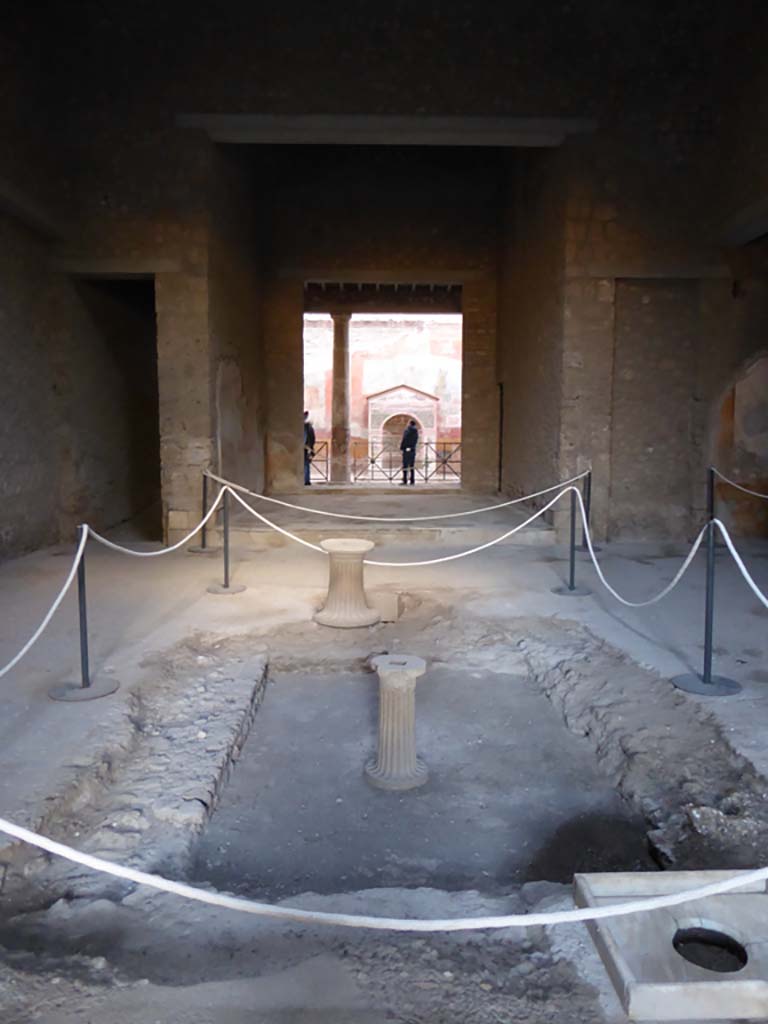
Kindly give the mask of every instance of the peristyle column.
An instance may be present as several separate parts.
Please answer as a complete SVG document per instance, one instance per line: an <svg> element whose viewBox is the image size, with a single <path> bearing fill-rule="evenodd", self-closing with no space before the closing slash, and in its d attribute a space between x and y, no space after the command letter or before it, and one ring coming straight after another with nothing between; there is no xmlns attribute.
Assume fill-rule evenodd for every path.
<svg viewBox="0 0 768 1024"><path fill-rule="evenodd" d="M331 465L331 483L349 483L350 415L349 326L351 313L332 313L334 329L333 358L332 422Z"/></svg>

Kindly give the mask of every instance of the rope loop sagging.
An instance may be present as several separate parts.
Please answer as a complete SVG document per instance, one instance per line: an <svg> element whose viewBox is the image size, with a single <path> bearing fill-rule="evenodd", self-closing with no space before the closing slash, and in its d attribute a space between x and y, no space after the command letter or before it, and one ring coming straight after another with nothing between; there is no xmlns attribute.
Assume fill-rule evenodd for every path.
<svg viewBox="0 0 768 1024"><path fill-rule="evenodd" d="M520 531L549 510L567 493L573 494L578 506L584 529L584 536L592 563L601 583L616 600L628 607L638 608L650 606L662 600L677 586L689 568L711 524L705 524L698 534L680 568L671 582L653 597L643 601L629 601L609 584L596 556L581 491L571 484L562 490L544 506L521 523L492 540L464 551L432 559L404 562L384 562L376 560L365 560L365 564L380 567L414 567L434 565L463 558L494 546ZM305 547L326 555L324 549L280 527L254 509L226 483L201 522L179 542L167 548L151 552L137 552L107 540L84 523L76 553L64 584L38 627L23 647L0 671L0 678L11 670L28 652L45 630L73 582L84 553L88 537L92 535L99 542L116 551L138 557L154 557L177 550L189 541L214 514L225 493L230 493L246 511L272 529ZM761 590L747 569L724 524L718 519L713 519L711 523L719 529L733 559L745 581L762 605L768 609L768 598Z"/></svg>
<svg viewBox="0 0 768 1024"><path fill-rule="evenodd" d="M40 624L24 646L0 671L1 678L14 667L28 652L46 629L72 584L84 554L90 530L87 524L81 526L81 534L79 543L75 553L71 567L63 585Z"/></svg>
<svg viewBox="0 0 768 1024"><path fill-rule="evenodd" d="M658 594L648 600L636 602L626 599L609 584L595 554L583 499L579 489L572 485L564 488L544 506L521 523L492 540L464 551L431 559L403 562L387 562L365 558L364 564L379 567L420 567L444 563L464 558L497 545L523 529L550 509L566 494L571 493L575 495L584 528L584 533L590 556L600 581L616 600L628 607L645 607L659 602L676 587L690 566L704 538L707 527L703 527L693 544L683 564L673 580ZM279 526L254 509L227 484L226 486L241 505L251 514L266 525L295 542L325 555L324 549Z"/></svg>
<svg viewBox="0 0 768 1024"><path fill-rule="evenodd" d="M420 522L459 518L502 509L534 499L575 483L588 476L591 470L587 470L567 480L536 492L500 503L462 512L445 513L428 516L398 517L367 516L335 512L298 505L253 491L241 485L206 471L207 476L221 485L267 502L297 511L339 519L375 522Z"/></svg>
<svg viewBox="0 0 768 1024"><path fill-rule="evenodd" d="M226 490L231 490L227 487L222 487L204 518L186 535L173 545L154 551L137 551L111 541L90 528L90 535L101 544L120 553L143 558L161 556L175 551L187 544L208 522L216 511Z"/></svg>
<svg viewBox="0 0 768 1024"><path fill-rule="evenodd" d="M716 468L712 466L712 472L723 481L732 487L744 493L763 500L768 500L768 494L766 494L747 488L726 476Z"/></svg>
<svg viewBox="0 0 768 1024"><path fill-rule="evenodd" d="M193 901L263 917L298 922L310 925L327 925L383 931L430 933L549 926L624 916L671 907L753 886L768 879L768 867L739 872L731 877L681 892L637 899L615 904L563 910L468 918L431 919L395 918L305 910L294 907L269 904L196 887L114 863L77 850L0 818L0 832L89 869Z"/></svg>
<svg viewBox="0 0 768 1024"><path fill-rule="evenodd" d="M768 609L768 598L760 589L747 569L741 556L737 550L727 529L720 519L714 519L713 522L719 530L727 546L732 557L745 581L760 602Z"/></svg>

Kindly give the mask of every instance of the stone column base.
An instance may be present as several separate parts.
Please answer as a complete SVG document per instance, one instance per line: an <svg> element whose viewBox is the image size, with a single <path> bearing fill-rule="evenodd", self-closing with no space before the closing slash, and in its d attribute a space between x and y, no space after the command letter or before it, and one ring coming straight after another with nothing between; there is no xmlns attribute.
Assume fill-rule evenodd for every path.
<svg viewBox="0 0 768 1024"><path fill-rule="evenodd" d="M340 628L352 628L370 626L380 622L380 613L368 606L363 585L363 558L375 545L369 541L347 538L323 540L320 545L329 555L329 588L325 604L314 616L314 620L322 625Z"/></svg>

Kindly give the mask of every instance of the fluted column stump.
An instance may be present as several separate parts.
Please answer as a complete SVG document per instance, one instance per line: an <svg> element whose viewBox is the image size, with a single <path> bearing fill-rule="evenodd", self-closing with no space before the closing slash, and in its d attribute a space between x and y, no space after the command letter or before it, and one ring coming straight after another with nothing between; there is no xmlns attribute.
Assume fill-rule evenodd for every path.
<svg viewBox="0 0 768 1024"><path fill-rule="evenodd" d="M371 661L379 676L379 728L377 757L365 764L365 776L372 785L387 790L406 790L421 786L428 781L428 766L416 755L415 728L415 688L417 678L423 675L426 669L426 662L418 657L407 655L381 655Z"/></svg>
<svg viewBox="0 0 768 1024"><path fill-rule="evenodd" d="M323 540L320 545L329 555L329 584L327 597L323 608L314 615L314 620L322 625L341 628L352 628L374 625L380 621L380 613L368 606L363 584L363 558L375 545L370 541L347 538Z"/></svg>

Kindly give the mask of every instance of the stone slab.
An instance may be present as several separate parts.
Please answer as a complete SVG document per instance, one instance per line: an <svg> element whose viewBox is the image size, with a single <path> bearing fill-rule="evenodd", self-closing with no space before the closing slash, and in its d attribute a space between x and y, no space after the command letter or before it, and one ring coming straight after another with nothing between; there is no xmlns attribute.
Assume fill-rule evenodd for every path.
<svg viewBox="0 0 768 1024"><path fill-rule="evenodd" d="M395 622L399 620L404 610L404 603L402 593L398 591L383 590L375 591L367 590L368 604L376 610L380 615L382 622Z"/></svg>
<svg viewBox="0 0 768 1024"><path fill-rule="evenodd" d="M634 1020L698 1020L765 1019L768 1015L768 895L763 884L746 886L731 893L653 911L588 923L588 928L628 1016ZM582 874L574 876L575 899L578 906L601 906L691 889L734 876L732 871L686 871L657 873ZM676 951L672 943L677 930L685 928L709 928L731 936L744 946L749 960L739 971L720 973L689 962Z"/></svg>

